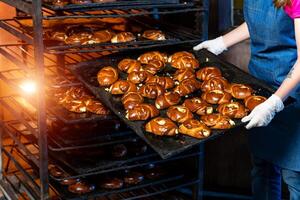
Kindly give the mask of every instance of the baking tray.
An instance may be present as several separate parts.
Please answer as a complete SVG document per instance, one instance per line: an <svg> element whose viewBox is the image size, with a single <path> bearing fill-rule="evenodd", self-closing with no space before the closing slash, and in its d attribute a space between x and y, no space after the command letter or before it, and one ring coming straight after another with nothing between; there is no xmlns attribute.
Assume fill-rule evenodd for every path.
<svg viewBox="0 0 300 200"><path fill-rule="evenodd" d="M211 136L204 139L196 139L188 136L170 137L159 137L145 131L144 126L146 122L142 121L130 121L125 118L125 111L119 97L113 96L103 88L100 88L96 78L97 73L103 66L117 66L117 63L124 58L136 58L146 51L140 51L129 54L124 53L112 55L101 59L77 64L69 67L74 74L86 87L132 129L143 139L163 158L167 158L208 140L224 134L227 130L213 130ZM214 65L220 68L223 72L223 76L231 82L249 84L252 88L256 90L256 94L268 97L274 92L274 89L262 81L259 80L235 66L222 60L213 54L208 52L207 50L202 50L198 52L193 52L199 61L201 66L209 66ZM165 52L171 54L178 51L187 50L176 46L175 50L164 49L160 49L161 52ZM244 125L240 120L235 120L237 127Z"/></svg>

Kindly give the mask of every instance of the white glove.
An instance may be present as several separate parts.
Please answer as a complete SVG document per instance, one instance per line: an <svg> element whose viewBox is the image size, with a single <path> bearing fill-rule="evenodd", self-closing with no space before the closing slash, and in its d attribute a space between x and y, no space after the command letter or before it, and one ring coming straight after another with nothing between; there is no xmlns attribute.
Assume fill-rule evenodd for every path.
<svg viewBox="0 0 300 200"><path fill-rule="evenodd" d="M222 36L221 36L217 38L212 40L208 40L201 43L196 46L193 47L194 50L197 51L201 49L206 49L211 52L217 55L221 54L223 51L227 50L227 48L225 44Z"/></svg>
<svg viewBox="0 0 300 200"><path fill-rule="evenodd" d="M267 126L271 121L274 117L277 112L279 112L284 109L284 105L281 99L281 98L274 94L273 95L260 105L256 106L250 114L242 119L242 122L249 122L246 126L247 129L252 129L250 128L256 127Z"/></svg>

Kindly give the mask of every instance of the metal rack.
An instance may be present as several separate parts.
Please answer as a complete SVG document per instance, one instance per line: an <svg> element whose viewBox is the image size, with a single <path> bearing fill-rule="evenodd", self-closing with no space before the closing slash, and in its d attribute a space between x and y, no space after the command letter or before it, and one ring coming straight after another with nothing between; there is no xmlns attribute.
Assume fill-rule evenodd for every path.
<svg viewBox="0 0 300 200"><path fill-rule="evenodd" d="M131 139L135 138L128 129L108 137L98 137L94 142L73 140L67 144L64 140L49 134L49 120L58 119L65 123L75 124L79 122L75 116L72 121L68 118L63 119L61 113L56 113L55 109L45 109L48 104L46 94L50 85L54 88L67 87L81 85L76 80L67 78L64 66L97 58L118 51L132 50L137 45L144 49L162 46L160 43L140 41L123 44L113 48L107 48L108 44L81 46L74 50L77 46L51 47L46 47L43 38L43 20L58 20L80 18L135 17L181 13L186 12L195 12L197 17L202 16L202 23L196 22L199 27L195 30L202 30L201 38L195 39L194 35L181 28L182 37L177 40L171 40L165 43L165 46L195 42L208 38L208 14L209 0L203 0L200 4L196 1L181 1L171 2L166 0L152 1L127 1L103 4L91 4L84 6L69 5L63 8L43 4L41 0L35 1L25 0L0 0L5 3L32 16L33 26L32 36L18 27L14 26L15 20L5 19L0 21L0 27L19 38L22 42L14 44L8 44L0 45L0 53L14 64L14 68L0 72L0 78L18 93L19 89L18 82L21 79L34 77L37 81L39 94L34 97L21 97L14 95L0 98L0 105L14 115L14 120L6 121L1 121L1 149L1 158L5 157L16 166L16 171L10 173L1 161L1 188L10 199L26 199L19 186L22 185L24 191L33 199L49 199L49 188L62 194L66 191L59 191L60 186L52 188L59 181L48 175L48 164L53 161L52 157L56 157L55 152L111 145L112 141L116 144L125 141L127 136L131 135ZM131 188L109 193L96 192L85 198L105 195L107 199L133 199L145 198L165 192L188 186L194 186L194 199L201 199L203 171L199 170L197 177L185 180L185 176L175 175L157 182L151 182ZM61 163L68 171L69 177L85 177L138 167L152 163L160 163L189 158L195 158L198 168L203 168L203 158L201 154L203 146L193 152L177 156L167 160L161 160L156 153L149 151L144 155L109 164L117 167L106 167L102 163L94 164L94 169L78 171L67 166L70 162ZM35 111L31 112L23 108L20 103L19 98L33 106ZM175 26L162 24L169 35L174 35ZM12 140L12 144L3 146L3 137L4 131ZM23 169L20 159L31 166L29 169ZM9 179L12 175L19 182L17 186ZM84 116L86 122L94 121L93 117ZM57 162L65 161L63 153L60 159L53 159ZM63 84L57 84L53 79L64 80ZM65 197L69 199L77 199L71 196ZM96 117L96 121L103 120ZM35 180L39 178L39 184Z"/></svg>

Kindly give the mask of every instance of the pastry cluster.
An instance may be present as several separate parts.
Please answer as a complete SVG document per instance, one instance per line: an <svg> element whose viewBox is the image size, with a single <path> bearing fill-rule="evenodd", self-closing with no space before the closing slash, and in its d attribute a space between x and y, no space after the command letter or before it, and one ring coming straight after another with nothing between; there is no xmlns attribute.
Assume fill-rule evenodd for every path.
<svg viewBox="0 0 300 200"><path fill-rule="evenodd" d="M106 176L102 176L98 177L99 180L97 184L93 183L94 180L75 178L63 178L68 176L67 173L58 167L50 163L49 168L49 173L52 177L62 179L60 182L61 185L67 187L69 192L77 195L81 195L89 193L95 190L96 187L101 188L105 190L113 190L120 189L124 187L134 187L139 184L140 184L146 180L157 180L168 173L161 167L153 164L149 164L149 166L145 166L137 169L127 170L123 172L119 172L118 175L112 174Z"/></svg>
<svg viewBox="0 0 300 200"><path fill-rule="evenodd" d="M233 119L240 119L247 115L254 107L266 99L260 96L253 96L253 89L247 85L234 83L230 83L223 77L222 72L218 67L212 66L208 66L200 68L199 62L193 54L185 51L177 52L169 56L164 53L156 51L151 51L141 55L136 59L127 58L120 61L117 67L109 66L103 67L97 75L100 86L106 87L109 92L114 95L122 95L121 100L125 110L127 119L133 121L146 121L145 130L159 136L173 136L179 134L187 135L197 138L204 138L210 136L212 129L227 129L232 128L235 124ZM176 71L172 74L166 73L171 66Z"/></svg>
<svg viewBox="0 0 300 200"><path fill-rule="evenodd" d="M93 24L75 25L71 25L63 24L52 28L48 30L46 28L44 35L46 40L55 42L59 44L76 45L89 45L99 43L120 43L129 42L137 40L166 40L166 36L161 30L149 29L144 30L141 26L132 24L123 18L105 18L105 21L96 21L98 22Z"/></svg>
<svg viewBox="0 0 300 200"><path fill-rule="evenodd" d="M70 87L72 88L64 89L60 89L55 91L54 96L56 101L62 106L66 109L72 112L79 113L91 112L100 115L108 115L111 113L110 112L101 102L97 100L91 95L82 87Z"/></svg>

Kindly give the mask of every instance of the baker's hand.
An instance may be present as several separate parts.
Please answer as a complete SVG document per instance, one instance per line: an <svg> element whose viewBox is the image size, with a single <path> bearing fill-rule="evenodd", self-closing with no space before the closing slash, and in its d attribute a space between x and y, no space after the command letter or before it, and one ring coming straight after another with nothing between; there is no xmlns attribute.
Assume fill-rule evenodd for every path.
<svg viewBox="0 0 300 200"><path fill-rule="evenodd" d="M277 112L279 112L284 109L284 105L281 99L281 98L274 94L273 95L260 105L256 106L250 114L242 119L242 122L249 122L246 126L247 129L252 129L250 128L256 127L267 126L271 121L274 117Z"/></svg>
<svg viewBox="0 0 300 200"><path fill-rule="evenodd" d="M217 55L221 54L223 51L227 50L227 48L225 44L222 36L221 36L217 38L212 40L208 40L201 43L196 46L193 47L194 50L197 51L201 49L206 49L211 52Z"/></svg>

